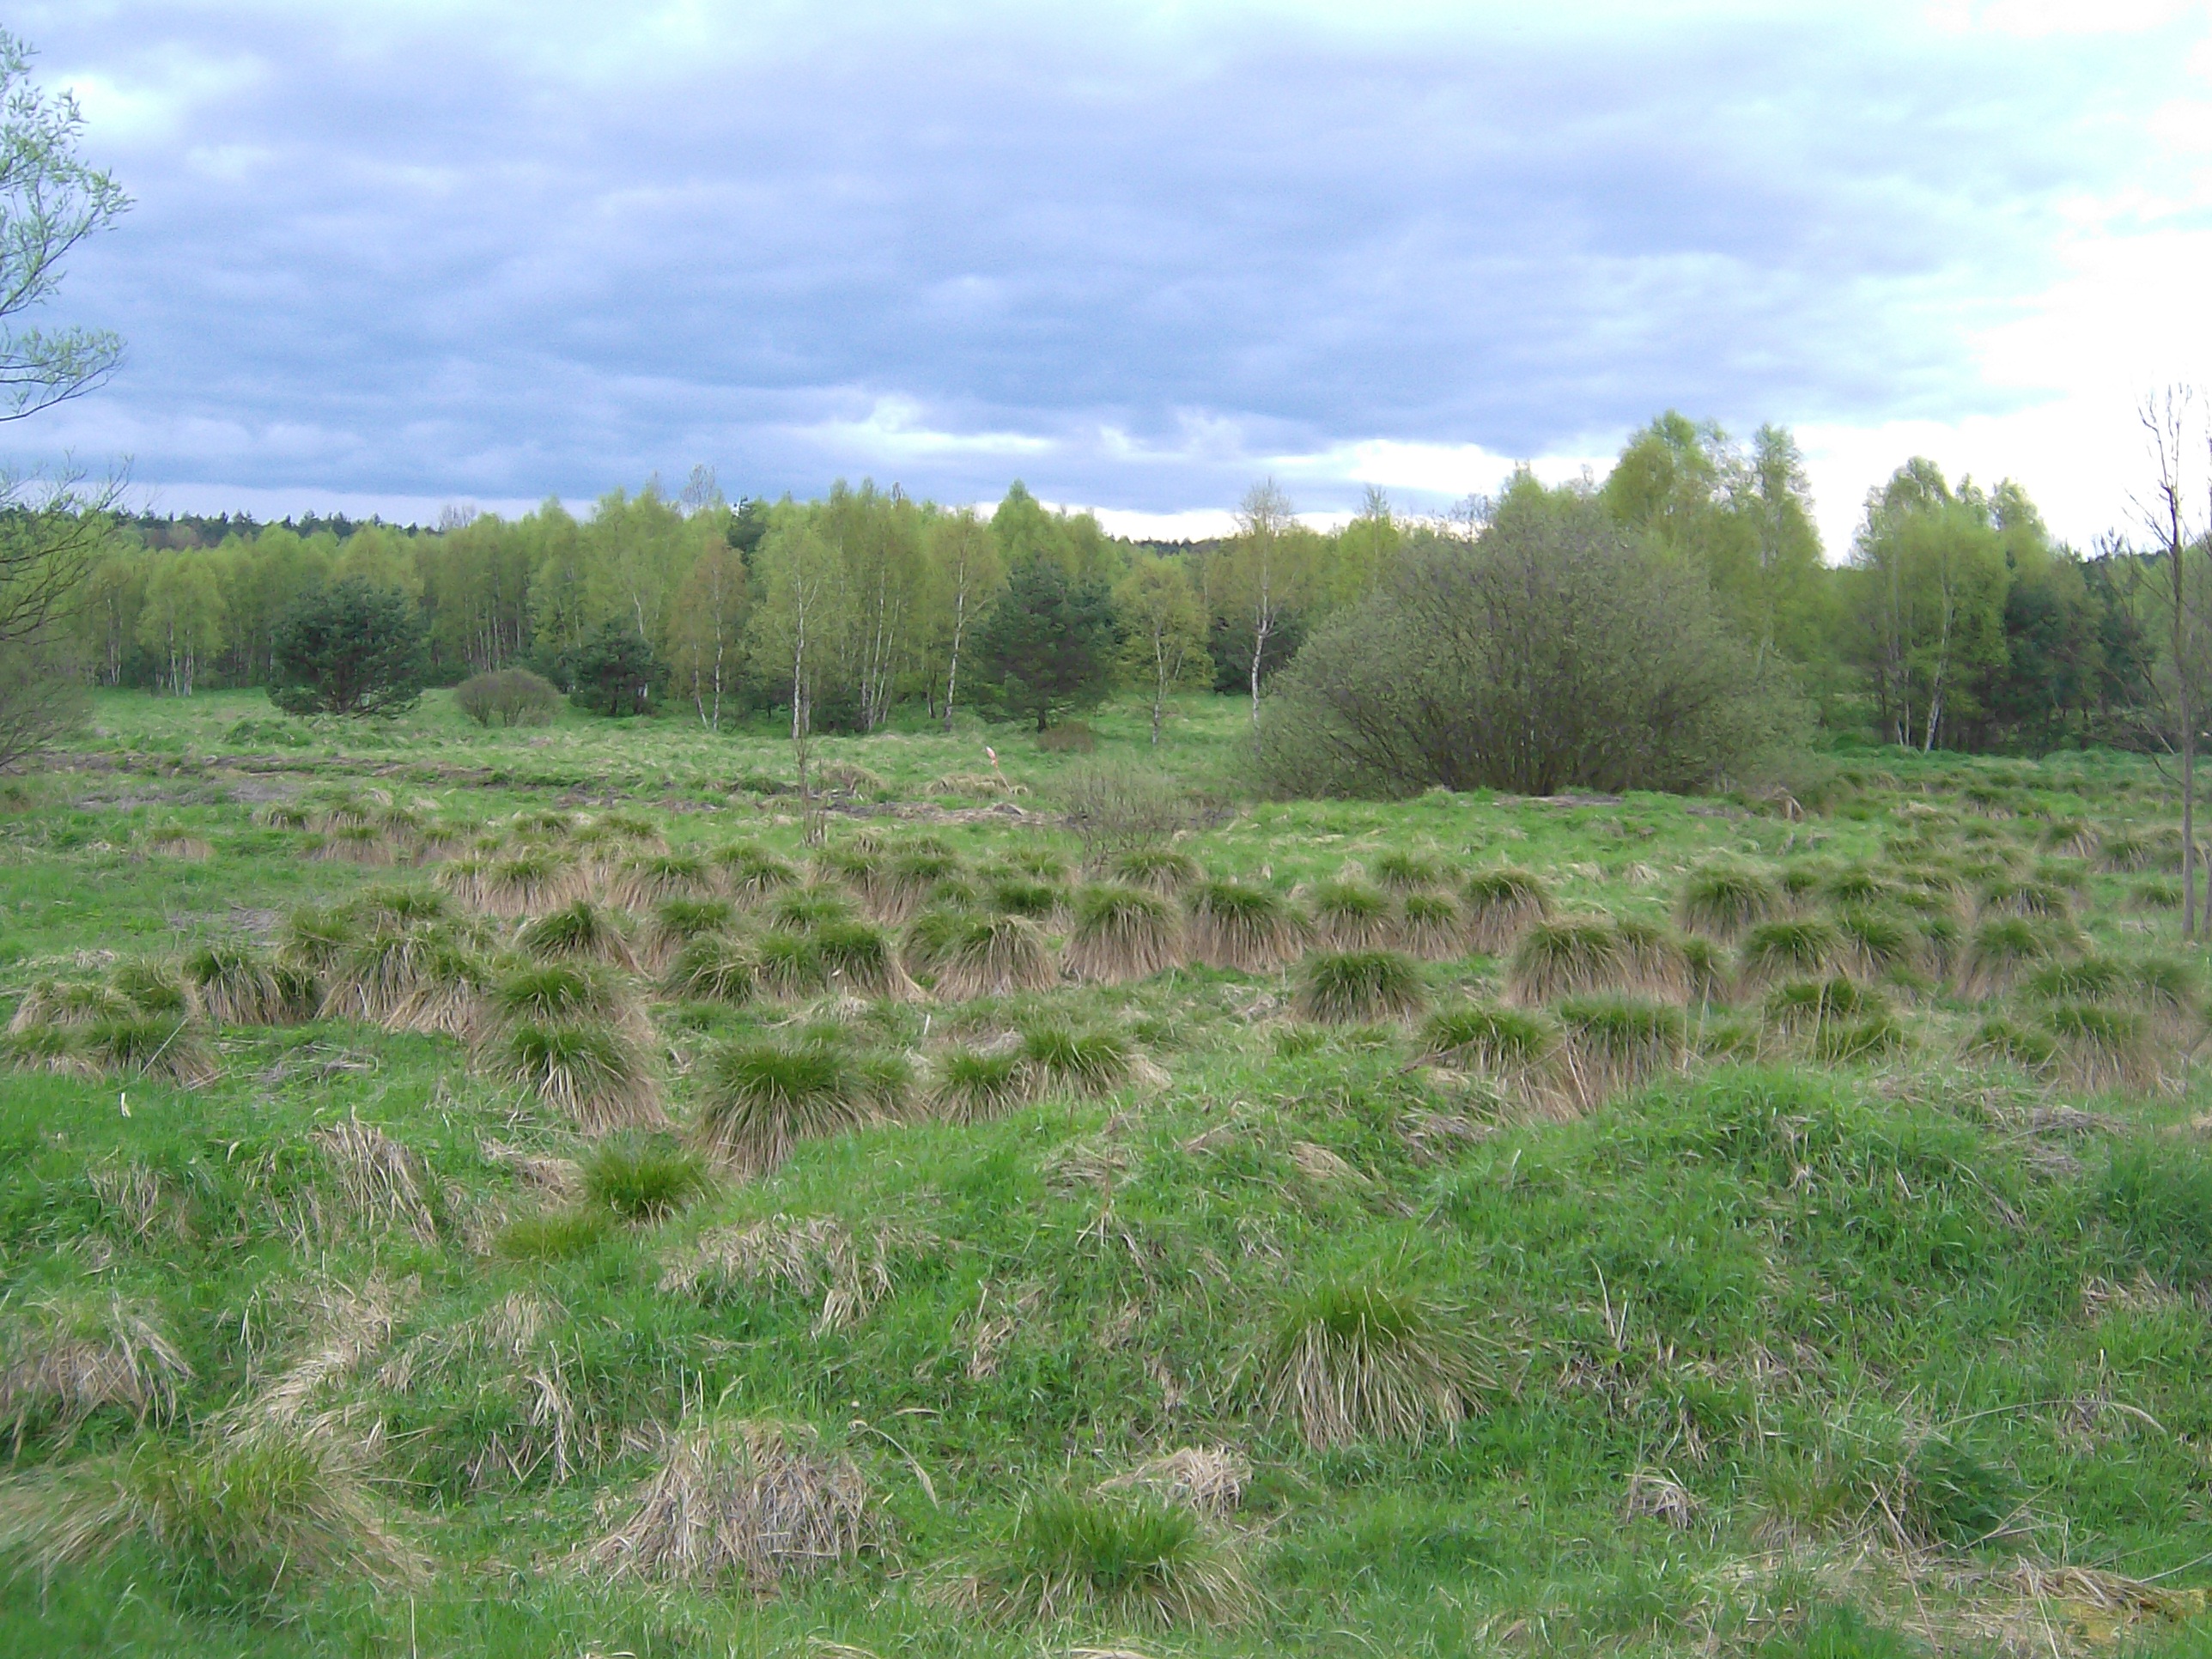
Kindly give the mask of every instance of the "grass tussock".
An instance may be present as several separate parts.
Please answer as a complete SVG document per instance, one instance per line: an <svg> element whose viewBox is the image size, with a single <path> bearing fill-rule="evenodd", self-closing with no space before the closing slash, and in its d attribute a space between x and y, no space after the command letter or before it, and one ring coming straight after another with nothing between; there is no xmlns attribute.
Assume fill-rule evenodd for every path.
<svg viewBox="0 0 2212 1659"><path fill-rule="evenodd" d="M2004 994L2021 984L2041 968L2075 953L2071 937L2050 925L2020 917L2002 917L1983 922L1971 935L1959 965L1958 985L1960 995L1972 1001Z"/></svg>
<svg viewBox="0 0 2212 1659"><path fill-rule="evenodd" d="M70 1433L97 1413L113 1409L137 1422L167 1421L176 1411L179 1390L193 1378L191 1368L156 1312L109 1292L39 1296L20 1303L0 1314L0 1419L19 1453L27 1435L52 1427Z"/></svg>
<svg viewBox="0 0 2212 1659"><path fill-rule="evenodd" d="M988 1121L1003 1115L1033 1099L1036 1081L1018 1049L990 1050L956 1047L938 1055L932 1063L928 1099L933 1114L950 1122L967 1124Z"/></svg>
<svg viewBox="0 0 2212 1659"><path fill-rule="evenodd" d="M802 1141L846 1133L875 1121L881 1114L861 1067L840 1047L819 1043L789 1046L773 1042L745 1042L729 1045L710 1057L694 1133L702 1150L744 1175L760 1175L781 1165Z"/></svg>
<svg viewBox="0 0 2212 1659"><path fill-rule="evenodd" d="M1379 951L1395 947L1398 935L1396 912L1389 895L1378 888L1352 881L1340 880L1321 884L1313 893L1310 904L1318 939L1330 949L1341 951Z"/></svg>
<svg viewBox="0 0 2212 1659"><path fill-rule="evenodd" d="M1064 954L1065 964L1078 978L1092 983L1117 984L1140 981L1182 964L1185 951L1182 921L1172 902L1156 891L1133 884L1088 886L1079 890L1073 902L1073 920Z"/></svg>
<svg viewBox="0 0 2212 1659"><path fill-rule="evenodd" d="M1189 943L1194 958L1212 968L1251 973L1270 973L1301 953L1311 932L1310 926L1281 896L1270 889L1228 880L1210 880L1192 887L1186 898Z"/></svg>
<svg viewBox="0 0 2212 1659"><path fill-rule="evenodd" d="M189 997L199 1015L219 1024L263 1025L294 1024L313 1017L318 999L307 976L285 971L261 951L246 945L226 942L204 946L186 956L182 969Z"/></svg>
<svg viewBox="0 0 2212 1659"><path fill-rule="evenodd" d="M1108 872L1117 881L1170 898L1180 896L1205 880L1205 872L1195 859L1180 851L1166 848L1136 848L1119 854L1108 863Z"/></svg>
<svg viewBox="0 0 2212 1659"><path fill-rule="evenodd" d="M868 1540L872 1523L869 1488L859 1467L848 1455L826 1448L812 1426L781 1420L708 1418L668 1435L657 1471L638 1489L629 1519L585 1552L580 1565L596 1575L701 1586L730 1583L762 1592L787 1577L822 1571L854 1560Z"/></svg>
<svg viewBox="0 0 2212 1659"><path fill-rule="evenodd" d="M1627 990L1637 982L1638 972L1618 930L1609 918L1592 917L1537 920L1522 928L1508 969L1506 982L1510 997L1523 1006L1534 1006L1567 997Z"/></svg>
<svg viewBox="0 0 2212 1659"><path fill-rule="evenodd" d="M98 1021L72 1034L74 1052L91 1073L112 1079L144 1079L166 1083L182 1089L202 1089L214 1083L222 1075L221 1060L204 1031L184 1016L143 1016Z"/></svg>
<svg viewBox="0 0 2212 1659"><path fill-rule="evenodd" d="M474 903L493 915L519 919L542 914L581 897L586 884L586 874L571 857L550 848L530 848L490 860L477 875ZM449 865L443 875L456 867Z"/></svg>
<svg viewBox="0 0 2212 1659"><path fill-rule="evenodd" d="M734 843L714 850L705 856L723 892L741 906L750 908L801 884L800 872L790 861L751 843Z"/></svg>
<svg viewBox="0 0 2212 1659"><path fill-rule="evenodd" d="M612 1026L577 1022L531 1020L514 1023L498 1046L498 1071L506 1081L527 1089L587 1134L603 1134L623 1128L658 1127L666 1121L657 1084L643 1048L635 1038Z"/></svg>
<svg viewBox="0 0 2212 1659"><path fill-rule="evenodd" d="M1328 1024L1363 1024L1407 1019L1419 1013L1427 1003L1427 992L1418 965L1411 957L1390 950L1363 949L1310 954L1300 965L1294 1006L1302 1018Z"/></svg>
<svg viewBox="0 0 2212 1659"><path fill-rule="evenodd" d="M389 1526L364 1477L365 1457L335 1431L258 1419L182 1443L149 1432L114 1455L9 1482L0 1492L0 1551L19 1552L43 1574L106 1560L130 1548L145 1553L189 1605L263 1614L274 1610L289 1590L351 1577L387 1591L420 1585L428 1577L424 1560Z"/></svg>
<svg viewBox="0 0 2212 1659"><path fill-rule="evenodd" d="M1007 1534L974 1583L977 1604L985 1615L1002 1623L1045 1626L1076 1619L1139 1629L1206 1629L1245 1623L1261 1606L1234 1535L1216 1528L1193 1508L1149 1492L1057 1491L1033 1496L1024 1504Z"/></svg>
<svg viewBox="0 0 2212 1659"><path fill-rule="evenodd" d="M586 1203L630 1222L657 1222L678 1212L713 1190L711 1172L696 1154L662 1137L624 1136L611 1137L592 1150L583 1161L579 1173L581 1194Z"/></svg>
<svg viewBox="0 0 2212 1659"><path fill-rule="evenodd" d="M1541 1013L1478 1004L1443 1010L1431 1017L1422 1026L1416 1063L1440 1066L1487 1079L1518 1109L1541 1117L1564 1116L1572 1103L1560 1068L1561 1041L1557 1024Z"/></svg>
<svg viewBox="0 0 2212 1659"><path fill-rule="evenodd" d="M640 954L641 961L657 971L665 971L673 958L687 946L701 939L730 933L737 925L737 908L728 898L713 896L702 898L670 898L653 906L645 925Z"/></svg>
<svg viewBox="0 0 2212 1659"><path fill-rule="evenodd" d="M1618 1094L1635 1089L1662 1073L1680 1068L1688 1054L1686 1024L1680 1008L1620 998L1571 999L1559 1006L1558 1016L1563 1035L1563 1060L1573 1089L1586 1107L1594 1107Z"/></svg>
<svg viewBox="0 0 2212 1659"><path fill-rule="evenodd" d="M1468 879L1462 892L1468 916L1469 949L1477 953L1499 957L1515 949L1524 933L1553 915L1553 906L1549 883L1534 872L1510 866L1478 872Z"/></svg>
<svg viewBox="0 0 2212 1659"><path fill-rule="evenodd" d="M1759 989L1787 981L1830 978L1844 972L1850 961L1849 948L1834 923L1820 916L1779 919L1755 926L1747 932L1741 951L1741 977L1748 988Z"/></svg>
<svg viewBox="0 0 2212 1659"><path fill-rule="evenodd" d="M965 919L937 953L935 995L943 1000L956 1000L1049 989L1059 982L1058 965L1047 937L1036 921L1020 915L1000 915Z"/></svg>
<svg viewBox="0 0 2212 1659"><path fill-rule="evenodd" d="M515 944L525 953L545 961L592 961L632 971L640 966L627 921L623 913L580 898L527 921L516 933Z"/></svg>
<svg viewBox="0 0 2212 1659"><path fill-rule="evenodd" d="M1675 903L1675 920L1684 932L1723 945L1735 945L1751 927L1779 915L1787 904L1784 893L1770 875L1754 866L1733 862L1708 864L1692 871L1685 882Z"/></svg>
<svg viewBox="0 0 2212 1659"><path fill-rule="evenodd" d="M813 1334L850 1328L893 1291L895 1259L922 1247L927 1241L897 1225L878 1223L863 1237L835 1217L796 1218L779 1213L751 1224L708 1230L686 1249L666 1259L659 1287L662 1294L682 1294L713 1304L745 1300L767 1291L822 1298Z"/></svg>
<svg viewBox="0 0 2212 1659"><path fill-rule="evenodd" d="M644 912L668 901L700 901L719 896L720 884L705 858L694 854L661 853L635 856L623 860L609 890L610 902L620 908Z"/></svg>
<svg viewBox="0 0 2212 1659"><path fill-rule="evenodd" d="M1269 1416L1294 1425L1308 1445L1318 1450L1370 1440L1419 1440L1435 1431L1454 1432L1473 1406L1475 1374L1449 1315L1419 1293L1359 1279L1324 1280L1295 1297L1280 1312L1269 1340L1255 1357L1253 1382L1260 1407Z"/></svg>
<svg viewBox="0 0 2212 1659"><path fill-rule="evenodd" d="M421 1157L380 1127L349 1117L314 1132L312 1139L332 1169L338 1194L347 1213L358 1224L374 1230L396 1230L429 1244L438 1242L440 1231L433 1204L434 1185Z"/></svg>
<svg viewBox="0 0 2212 1659"><path fill-rule="evenodd" d="M689 940L676 955L661 981L666 994L681 1000L740 1005L751 1001L761 990L763 966L759 951L751 941L714 932Z"/></svg>
<svg viewBox="0 0 2212 1659"><path fill-rule="evenodd" d="M1078 1097L1104 1097L1131 1084L1154 1086L1164 1080L1161 1074L1139 1054L1133 1043L1121 1032L1102 1030L1080 1030L1058 1024L1029 1027L1020 1035L1019 1061L1032 1090L1037 1094L1062 1093Z"/></svg>

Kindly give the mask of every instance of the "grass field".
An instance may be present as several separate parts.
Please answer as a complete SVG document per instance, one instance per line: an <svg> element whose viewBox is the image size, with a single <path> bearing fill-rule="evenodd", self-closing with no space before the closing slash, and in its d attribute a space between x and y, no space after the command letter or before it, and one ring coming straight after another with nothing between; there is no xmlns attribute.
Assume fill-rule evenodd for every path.
<svg viewBox="0 0 2212 1659"><path fill-rule="evenodd" d="M1396 805L1240 801L1241 707L1193 699L1159 757L1206 804L1174 842L1106 868L1061 824L1058 793L1084 761L1005 727L824 741L838 793L822 851L802 848L787 742L671 720L481 732L438 694L390 728L282 721L258 696L106 696L68 769L15 786L0 816L0 988L15 1004L0 1079L0 1653L286 1655L1628 1654L2198 1653L2212 1633L2212 1158L2201 1068L2204 960L2178 944L2179 831L2156 773L2125 756L2010 762L1841 754L1788 799L1424 798ZM1143 710L1098 717L1100 757L1150 758Z"/></svg>

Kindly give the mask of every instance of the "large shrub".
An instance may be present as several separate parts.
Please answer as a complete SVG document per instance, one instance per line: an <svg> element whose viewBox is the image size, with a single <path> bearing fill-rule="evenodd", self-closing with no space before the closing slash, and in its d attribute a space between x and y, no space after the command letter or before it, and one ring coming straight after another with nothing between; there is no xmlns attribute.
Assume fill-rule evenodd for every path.
<svg viewBox="0 0 2212 1659"><path fill-rule="evenodd" d="M270 698L289 714L394 714L410 708L420 696L428 664L425 629L416 605L404 592L349 576L306 593L281 617L272 637Z"/></svg>
<svg viewBox="0 0 2212 1659"><path fill-rule="evenodd" d="M548 680L526 668L508 668L477 674L462 682L454 690L454 701L465 715L483 727L496 724L507 727L549 724L554 718L560 694Z"/></svg>
<svg viewBox="0 0 2212 1659"><path fill-rule="evenodd" d="M1788 683L1723 626L1701 577L1613 525L1595 501L1577 492L1550 492L1524 476L1508 489L1490 526L1474 543L1440 542L1412 552L1369 599L1330 621L1301 649L1262 710L1261 768L1268 783L1287 793L1395 797L1437 786L1549 794L1565 788L1688 790L1712 784L1776 752L1802 730L1802 706Z"/></svg>

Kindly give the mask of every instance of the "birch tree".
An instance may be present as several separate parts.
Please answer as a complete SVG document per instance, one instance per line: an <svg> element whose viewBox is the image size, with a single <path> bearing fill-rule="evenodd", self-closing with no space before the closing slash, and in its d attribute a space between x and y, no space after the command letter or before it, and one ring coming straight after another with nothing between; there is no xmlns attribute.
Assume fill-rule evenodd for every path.
<svg viewBox="0 0 2212 1659"><path fill-rule="evenodd" d="M993 532L971 506L938 518L931 526L927 541L927 579L926 603L934 652L942 652L943 682L942 726L950 733L958 696L963 649L971 629L1006 585L1006 570Z"/></svg>

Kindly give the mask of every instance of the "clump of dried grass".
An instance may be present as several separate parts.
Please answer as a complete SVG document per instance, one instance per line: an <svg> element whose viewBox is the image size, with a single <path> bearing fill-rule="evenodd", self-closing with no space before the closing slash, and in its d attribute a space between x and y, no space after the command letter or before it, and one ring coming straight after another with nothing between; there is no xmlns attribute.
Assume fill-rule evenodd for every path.
<svg viewBox="0 0 2212 1659"><path fill-rule="evenodd" d="M666 1121L647 1057L636 1040L617 1029L589 1024L525 1020L514 1024L497 1049L494 1066L508 1081L529 1089L586 1133L599 1134L623 1128L662 1127Z"/></svg>
<svg viewBox="0 0 2212 1659"><path fill-rule="evenodd" d="M894 1256L918 1247L917 1237L890 1224L879 1224L861 1239L843 1222L831 1217L791 1217L780 1213L749 1224L708 1230L684 1250L665 1261L659 1287L664 1294L687 1294L711 1302L769 1288L822 1297L815 1334L846 1328L861 1320L892 1289Z"/></svg>
<svg viewBox="0 0 2212 1659"><path fill-rule="evenodd" d="M1638 982L1638 972L1617 928L1608 917L1534 919L1522 928L1507 972L1507 989L1513 1000L1524 1005L1540 1004L1561 997L1628 990Z"/></svg>
<svg viewBox="0 0 2212 1659"><path fill-rule="evenodd" d="M1024 915L1001 915L968 919L939 951L936 994L942 999L954 1000L1052 988L1059 981L1058 968L1046 936L1036 922Z"/></svg>
<svg viewBox="0 0 2212 1659"><path fill-rule="evenodd" d="M1240 1540L1190 1508L1147 1492L1056 1491L1030 1497L988 1566L969 1584L977 1609L1001 1622L1047 1623L1079 1616L1141 1627L1200 1629L1243 1622L1255 1614L1261 1602L1248 1575Z"/></svg>
<svg viewBox="0 0 2212 1659"><path fill-rule="evenodd" d="M18 1302L0 1313L0 1423L7 1425L19 1450L27 1431L49 1423L70 1431L96 1412L117 1407L138 1421L167 1419L175 1411L177 1390L194 1375L155 1312L112 1292L107 1295L46 1296Z"/></svg>
<svg viewBox="0 0 2212 1659"><path fill-rule="evenodd" d="M625 969L635 969L638 963L624 914L580 898L534 917L516 932L515 943L523 951L543 961L594 961Z"/></svg>
<svg viewBox="0 0 2212 1659"><path fill-rule="evenodd" d="M1237 1510L1253 1474L1249 1460L1231 1447L1188 1446L1168 1451L1101 1484L1100 1491L1140 1489L1218 1519Z"/></svg>
<svg viewBox="0 0 2212 1659"><path fill-rule="evenodd" d="M1251 973L1268 973L1300 953L1311 933L1310 926L1273 890L1227 880L1211 880L1194 885L1186 896L1189 939L1194 957L1209 966Z"/></svg>
<svg viewBox="0 0 2212 1659"><path fill-rule="evenodd" d="M1513 949L1527 929L1548 918L1553 911L1549 885L1535 873L1508 866L1476 872L1469 878L1463 890L1468 916L1469 949L1480 954L1497 956Z"/></svg>
<svg viewBox="0 0 2212 1659"><path fill-rule="evenodd" d="M870 1538L872 1523L869 1489L860 1468L848 1455L826 1448L812 1426L781 1421L709 1417L668 1435L659 1469L639 1488L630 1519L582 1554L581 1565L607 1576L702 1585L733 1580L757 1591L771 1589L787 1575L811 1573L854 1559Z"/></svg>
<svg viewBox="0 0 2212 1659"><path fill-rule="evenodd" d="M425 1243L436 1243L440 1233L431 1200L433 1188L428 1172L418 1155L380 1127L351 1116L313 1132L312 1138L332 1168L345 1208L367 1226L400 1230Z"/></svg>

